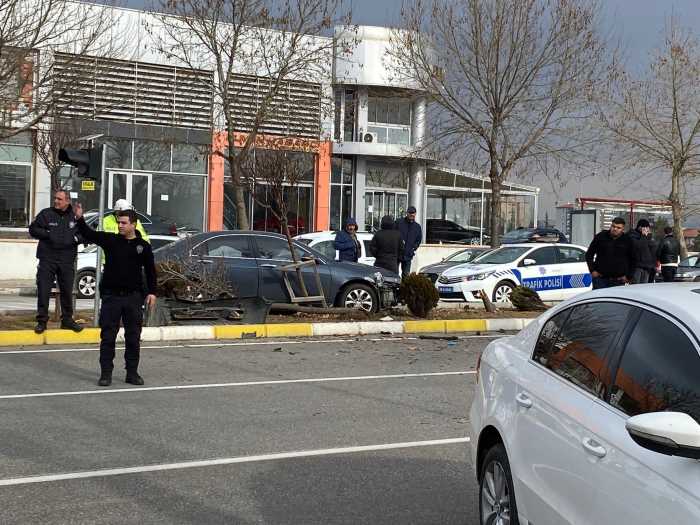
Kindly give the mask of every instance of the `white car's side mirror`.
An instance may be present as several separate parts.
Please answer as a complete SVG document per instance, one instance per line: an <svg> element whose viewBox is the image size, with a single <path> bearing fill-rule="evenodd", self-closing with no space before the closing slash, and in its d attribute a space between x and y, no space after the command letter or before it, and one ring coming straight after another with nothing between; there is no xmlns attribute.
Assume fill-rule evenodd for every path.
<svg viewBox="0 0 700 525"><path fill-rule="evenodd" d="M696 459L700 459L700 426L690 415L680 412L655 412L633 416L626 421L626 429L634 441L642 447L662 454Z"/></svg>
<svg viewBox="0 0 700 525"><path fill-rule="evenodd" d="M537 261L533 259L527 258L522 261L523 266L527 266L536 265L537 263Z"/></svg>

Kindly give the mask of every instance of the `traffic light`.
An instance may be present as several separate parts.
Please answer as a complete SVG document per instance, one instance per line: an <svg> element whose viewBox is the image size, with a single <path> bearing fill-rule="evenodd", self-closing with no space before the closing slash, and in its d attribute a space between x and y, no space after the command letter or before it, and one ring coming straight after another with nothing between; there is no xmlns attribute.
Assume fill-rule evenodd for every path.
<svg viewBox="0 0 700 525"><path fill-rule="evenodd" d="M105 145L98 145L89 149L71 149L63 148L59 150L58 160L77 168L77 173L78 177L88 178L97 180L101 178L102 164L102 151Z"/></svg>

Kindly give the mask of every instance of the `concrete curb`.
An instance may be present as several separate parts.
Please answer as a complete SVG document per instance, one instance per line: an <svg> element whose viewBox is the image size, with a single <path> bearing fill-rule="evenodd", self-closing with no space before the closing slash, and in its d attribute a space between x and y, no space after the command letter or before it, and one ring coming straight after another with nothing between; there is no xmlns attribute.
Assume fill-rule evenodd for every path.
<svg viewBox="0 0 700 525"><path fill-rule="evenodd" d="M243 325L193 326L145 327L142 331L141 340L149 342L167 342L183 340L221 340L275 337L350 336L386 334L433 333L519 331L533 320L529 318L510 318L508 319L465 319L447 320L352 322L322 323L298 323ZM85 328L82 332L76 333L67 330L51 329L40 335L35 334L32 330L14 330L0 331L0 346L19 346L100 343L100 328ZM123 342L123 330L120 330L116 341Z"/></svg>

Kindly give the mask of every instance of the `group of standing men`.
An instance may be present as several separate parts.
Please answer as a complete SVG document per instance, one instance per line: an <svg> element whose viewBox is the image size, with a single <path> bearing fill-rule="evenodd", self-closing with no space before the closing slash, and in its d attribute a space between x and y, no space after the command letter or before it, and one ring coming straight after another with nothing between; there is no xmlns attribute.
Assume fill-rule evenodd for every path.
<svg viewBox="0 0 700 525"><path fill-rule="evenodd" d="M595 236L586 253L586 259L592 278L593 289L598 289L629 284L653 283L659 266L664 282L673 282L680 259L680 244L673 234L673 229L669 227L664 228L664 238L658 243L653 239L650 223L645 219L639 220L635 230L625 234L625 220L617 216L612 222L609 230L602 231Z"/></svg>
<svg viewBox="0 0 700 525"><path fill-rule="evenodd" d="M80 332L83 328L73 318L73 296L75 265L78 244L93 243L101 247L105 253L103 277L99 285L102 299L99 322L101 330L100 357L101 374L98 384L105 387L111 384L117 334L121 323L124 328L125 346L126 382L137 385L145 384L138 371L144 299L147 306L152 307L156 300L156 276L153 255L147 236L130 204L122 198L116 202L114 212L103 220L103 231L95 232L84 220L82 206L78 203L73 206L68 192L60 190L54 194L53 207L42 210L28 228L30 235L39 240L36 257L39 261L37 272L37 324L34 331L41 335L47 328L50 293L55 279L59 287L62 315L61 328Z"/></svg>
<svg viewBox="0 0 700 525"><path fill-rule="evenodd" d="M376 259L373 265L398 273L400 266L402 276L408 276L411 271L412 260L422 240L422 228L416 220L416 210L415 206L409 206L405 216L397 221L390 215L383 216L380 223L380 230L374 234L369 248L370 254ZM348 218L342 231L337 232L335 239L335 248L341 261L357 262L361 254L361 243L357 236L358 225L354 218Z"/></svg>

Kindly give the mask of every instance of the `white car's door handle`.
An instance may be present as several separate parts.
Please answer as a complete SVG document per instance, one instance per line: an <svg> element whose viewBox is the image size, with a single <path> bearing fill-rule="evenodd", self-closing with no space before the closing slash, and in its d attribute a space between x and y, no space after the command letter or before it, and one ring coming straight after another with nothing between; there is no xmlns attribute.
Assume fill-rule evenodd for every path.
<svg viewBox="0 0 700 525"><path fill-rule="evenodd" d="M588 437L582 438L582 445L586 451L595 456L601 458L605 457L607 450L596 441Z"/></svg>
<svg viewBox="0 0 700 525"><path fill-rule="evenodd" d="M532 401L527 395L523 393L518 393L520 394L517 394L515 399L518 404L519 405L527 409L531 407L532 407Z"/></svg>

